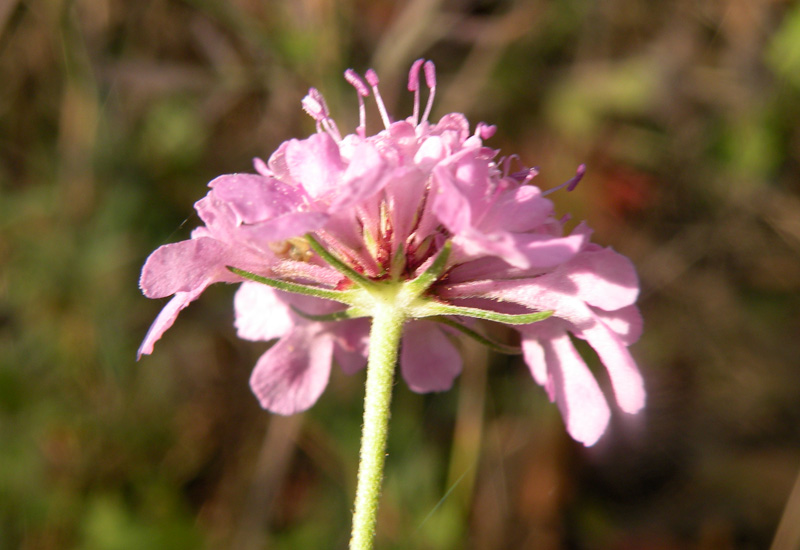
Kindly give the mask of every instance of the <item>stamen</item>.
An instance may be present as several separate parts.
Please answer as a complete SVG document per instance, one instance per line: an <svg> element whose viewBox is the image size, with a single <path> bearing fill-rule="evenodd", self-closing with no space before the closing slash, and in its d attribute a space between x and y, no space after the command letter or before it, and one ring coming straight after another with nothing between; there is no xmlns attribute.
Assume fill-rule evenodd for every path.
<svg viewBox="0 0 800 550"><path fill-rule="evenodd" d="M535 178L539 173L539 167L532 167L530 168L526 168L520 171L510 174L509 177L517 181L521 184L526 184Z"/></svg>
<svg viewBox="0 0 800 550"><path fill-rule="evenodd" d="M323 130L333 137L337 142L341 141L341 135L335 123L331 117L326 103L321 93L315 88L310 88L308 93L303 99L301 103L303 109L316 121L318 132Z"/></svg>
<svg viewBox="0 0 800 550"><path fill-rule="evenodd" d="M509 177L509 173L511 168L511 164L514 160L519 161L519 156L516 154L512 154L499 160L503 167L503 177Z"/></svg>
<svg viewBox="0 0 800 550"><path fill-rule="evenodd" d="M309 89L309 94L304 97L301 103L303 110L316 121L317 132L322 132L321 121L324 117L324 110L321 104L317 100L316 98L312 97L311 91L315 89Z"/></svg>
<svg viewBox="0 0 800 550"><path fill-rule="evenodd" d="M548 195L565 187L566 187L568 192L574 190L585 174L586 168L586 164L581 164L577 169L574 177L567 181L556 187L543 192L542 196Z"/></svg>
<svg viewBox="0 0 800 550"><path fill-rule="evenodd" d="M369 97L369 91L367 87L355 71L351 69L347 69L344 74L346 81L356 89L359 105L359 125L357 128L357 132L360 137L364 138L366 134L365 110L364 97Z"/></svg>
<svg viewBox="0 0 800 550"><path fill-rule="evenodd" d="M580 164L576 171L576 176L569 180L567 187L567 191L572 191L576 188L578 184L582 179L584 175L586 170L586 164Z"/></svg>
<svg viewBox="0 0 800 550"><path fill-rule="evenodd" d="M344 74L346 81L353 86L356 90L359 96L364 97L369 97L369 91L367 87L363 81L353 69L347 69Z"/></svg>
<svg viewBox="0 0 800 550"><path fill-rule="evenodd" d="M419 123L419 102L420 98L419 89L419 72L425 60L423 59L418 59L413 63L409 72L408 85L408 90L414 92L414 104L412 117L414 127Z"/></svg>
<svg viewBox="0 0 800 550"><path fill-rule="evenodd" d="M328 116L327 107L321 94L316 88L310 88L308 94L303 99L301 103L303 108L309 116L310 116L317 122Z"/></svg>
<svg viewBox="0 0 800 550"><path fill-rule="evenodd" d="M391 124L391 119L389 116L384 103L378 89L379 80L377 75L373 69L369 69L365 74L365 77L372 89L384 126L388 129Z"/></svg>
<svg viewBox="0 0 800 550"><path fill-rule="evenodd" d="M528 183L536 177L539 173L539 167L524 167L516 172L510 173L512 162L520 162L519 155L513 154L507 157L503 157L500 161L503 167L503 177L512 179L523 185Z"/></svg>
<svg viewBox="0 0 800 550"><path fill-rule="evenodd" d="M272 171L271 171L266 163L259 157L255 157L253 160L254 167L257 172L261 175L267 177L272 177L273 175Z"/></svg>
<svg viewBox="0 0 800 550"><path fill-rule="evenodd" d="M482 140L486 140L491 138L495 133L498 128L494 125L489 125L482 122L479 122L476 127L476 135L479 136Z"/></svg>
<svg viewBox="0 0 800 550"><path fill-rule="evenodd" d="M424 62L424 71L426 83L430 91L426 107L421 120L422 122L427 121L428 117L430 114L432 107L436 89L436 79L435 66L432 61L429 60Z"/></svg>
<svg viewBox="0 0 800 550"><path fill-rule="evenodd" d="M335 122L332 118L326 118L322 120L322 126L325 131L337 142L341 142L342 138L337 126Z"/></svg>

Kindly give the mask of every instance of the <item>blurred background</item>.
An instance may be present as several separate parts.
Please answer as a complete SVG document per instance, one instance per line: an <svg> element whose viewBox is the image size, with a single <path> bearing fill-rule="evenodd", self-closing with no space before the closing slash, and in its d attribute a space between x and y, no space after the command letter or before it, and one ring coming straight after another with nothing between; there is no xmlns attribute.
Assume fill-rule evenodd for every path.
<svg viewBox="0 0 800 550"><path fill-rule="evenodd" d="M412 112L404 81L411 61L423 56L436 61L440 87L432 119L454 110L500 127L489 144L542 169L537 184L548 189L569 178L583 161L589 173L575 192L554 194L558 212L589 221L599 242L632 257L641 275L645 336L632 348L647 381L650 403L639 418L618 418L602 441L588 450L568 439L558 413L518 358L498 357L465 345L468 366L451 392L420 397L397 383L377 547L387 549L797 549L800 545L800 485L792 496L800 461L800 4L779 0L564 0L136 0L1 0L0 13L0 549L342 549L347 546L360 431L363 375L335 374L318 404L305 414L282 419L261 411L246 385L251 368L268 345L237 340L232 325L232 286L216 285L184 312L150 357L135 362L136 349L164 302L147 300L137 291L138 270L157 246L186 238L199 221L192 208L215 175L250 170L253 156L267 157L283 140L315 131L299 104L310 85L322 90L340 127L351 132L357 122L356 95L341 77L345 68L378 70L383 95L397 119Z"/></svg>

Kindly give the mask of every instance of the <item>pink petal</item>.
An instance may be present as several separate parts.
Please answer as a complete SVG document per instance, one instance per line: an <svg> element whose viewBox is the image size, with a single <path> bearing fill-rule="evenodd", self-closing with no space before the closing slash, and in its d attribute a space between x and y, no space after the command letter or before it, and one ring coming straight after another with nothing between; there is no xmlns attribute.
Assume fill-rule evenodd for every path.
<svg viewBox="0 0 800 550"><path fill-rule="evenodd" d="M548 371L547 360L544 348L540 342L539 338L529 337L523 337L521 344L524 359L535 381L541 386L545 388L551 401L554 401L555 397ZM531 330L526 327L520 327L520 333L527 334ZM538 324L546 323L548 321L544 321Z"/></svg>
<svg viewBox="0 0 800 550"><path fill-rule="evenodd" d="M523 278L518 280L492 280L461 283L443 287L439 291L439 295L446 299L485 298L496 300L500 302L511 302L525 306L535 311L554 310L554 316L568 321L578 328L588 327L597 322L590 308L581 299L576 297L575 285L562 274L557 271L536 277Z"/></svg>
<svg viewBox="0 0 800 550"><path fill-rule="evenodd" d="M323 212L307 211L297 211L250 225L242 226L239 230L237 237L241 240L253 244L261 249L269 248L269 243L273 243L302 235L314 231L323 227L329 219L329 215Z"/></svg>
<svg viewBox="0 0 800 550"><path fill-rule="evenodd" d="M279 291L262 284L253 282L244 282L239 287L234 298L235 319L234 323L240 338L253 341L267 341L284 336L294 327L295 318L289 307L279 295Z"/></svg>
<svg viewBox="0 0 800 550"><path fill-rule="evenodd" d="M570 263L567 271L569 279L577 286L579 296L590 305L609 311L616 310L634 303L638 295L639 284L635 269L630 260L609 248L602 248L597 250L585 251L574 258Z"/></svg>
<svg viewBox="0 0 800 550"><path fill-rule="evenodd" d="M536 278L519 281L490 281L483 283L454 285L439 294L456 298L482 297L521 304L536 310L555 310L554 317L569 323L569 330L579 337L585 338L595 350L608 371L617 400L622 410L629 413L636 413L644 406L645 398L644 385L639 371L622 338L606 326L590 307L576 296L569 283L561 274L553 273Z"/></svg>
<svg viewBox="0 0 800 550"><path fill-rule="evenodd" d="M330 205L331 210L338 210L350 207L374 194L380 190L385 182L386 164L374 146L368 143L361 143L354 148L352 159L343 174L341 181L336 185Z"/></svg>
<svg viewBox="0 0 800 550"><path fill-rule="evenodd" d="M272 153L268 160L268 170L277 178L284 182L289 183L293 181L290 172L286 157L286 151L289 145L290 141L283 141L276 151Z"/></svg>
<svg viewBox="0 0 800 550"><path fill-rule="evenodd" d="M497 255L479 257L473 260L465 258L448 274L448 280L453 283L489 279L513 279L522 277L539 275L543 269L554 267L568 261L580 251L586 241L582 235L571 235L567 237L553 237L537 234L513 234L510 245L512 252L505 252L500 248L496 251L491 251ZM512 253L522 255L525 268L514 267L508 259L512 257Z"/></svg>
<svg viewBox="0 0 800 550"><path fill-rule="evenodd" d="M304 328L294 330L282 338L259 359L251 376L250 381L251 388L263 408L277 414L289 415L306 410L316 402L327 385L330 371L333 342L329 335L316 333L316 328Z"/></svg>
<svg viewBox="0 0 800 550"><path fill-rule="evenodd" d="M435 166L433 170L433 178L432 209L443 224L454 234L459 234L469 228L475 227L486 212L490 204L490 196L492 189L492 183L489 176L489 160L480 156L479 148L469 148L460 151Z"/></svg>
<svg viewBox="0 0 800 550"><path fill-rule="evenodd" d="M412 231L421 213L420 209L424 203L427 183L426 174L414 170L410 170L404 174L398 176L395 172L395 178L393 182L386 186L385 191L389 207L392 217L394 233L393 238L397 247L403 245Z"/></svg>
<svg viewBox="0 0 800 550"><path fill-rule="evenodd" d="M220 176L209 183L214 197L229 204L238 217L241 223L250 224L262 221L296 211L302 201L302 195L297 189L276 179L253 174L234 174Z"/></svg>
<svg viewBox="0 0 800 550"><path fill-rule="evenodd" d="M370 321L366 319L357 319L355 320L335 323L331 323L328 329L335 339L334 356L341 369L347 374L353 374L364 368L367 362Z"/></svg>
<svg viewBox="0 0 800 550"><path fill-rule="evenodd" d="M145 295L150 298L161 298L180 292L188 292L222 279L237 280L235 276L223 268L229 248L222 242L208 237L202 237L161 246L149 256L142 270L140 281L140 287Z"/></svg>
<svg viewBox="0 0 800 550"><path fill-rule="evenodd" d="M401 372L410 389L418 393L422 393L447 390L451 388L454 380L462 370L462 360L458 351L438 327L429 322L421 321L408 323L404 329L400 360Z"/></svg>
<svg viewBox="0 0 800 550"><path fill-rule="evenodd" d="M326 133L317 133L302 141L294 140L289 141L285 153L285 159L293 179L303 187L310 197L319 198L336 190L339 177L344 168L339 149L335 141Z"/></svg>
<svg viewBox="0 0 800 550"><path fill-rule="evenodd" d="M201 219L204 223L209 236L228 242L235 241L235 236L234 231L238 226L240 221L230 204L216 197L213 192L209 192L206 196L196 202L194 207Z"/></svg>
<svg viewBox="0 0 800 550"><path fill-rule="evenodd" d="M457 235L472 227L472 215L471 202L468 196L460 192L452 181L452 177L447 168L440 165L434 169L434 176L437 180L437 184L430 198L432 202L432 210L440 221L452 232Z"/></svg>
<svg viewBox="0 0 800 550"><path fill-rule="evenodd" d="M533 231L553 216L553 204L550 200L543 198L538 187L531 185L523 185L503 192L492 206L485 219L482 223L482 227L493 230L498 229L519 233Z"/></svg>
<svg viewBox="0 0 800 550"><path fill-rule="evenodd" d="M154 344L160 339L164 332L170 328L181 311L199 296L205 288L205 286L200 286L189 292L178 292L167 304L161 311L149 329L137 353L137 361L143 355L148 355L152 353Z"/></svg>
<svg viewBox="0 0 800 550"><path fill-rule="evenodd" d="M621 341L627 346L629 346L636 342L642 334L643 324L642 316L637 306L632 305L613 311L594 310L595 315L599 317L606 326L619 336Z"/></svg>
<svg viewBox="0 0 800 550"><path fill-rule="evenodd" d="M469 126L469 122L463 114L459 113L450 113L443 116L430 130L430 134L443 136L445 141L449 142L452 148L459 146L470 137Z"/></svg>
<svg viewBox="0 0 800 550"><path fill-rule="evenodd" d="M414 164L419 170L424 172L428 171L445 157L447 153L441 138L437 136L430 136L423 141L416 152L414 158Z"/></svg>
<svg viewBox="0 0 800 550"><path fill-rule="evenodd" d="M539 344L543 348L552 389L551 398L553 394L564 419L568 431L573 438L587 446L594 445L604 432L610 419L610 409L594 377L574 347L566 332L562 332L557 336L540 339ZM532 345L529 341L530 336L526 336L523 342L523 348ZM526 352L526 362L528 357Z"/></svg>
<svg viewBox="0 0 800 550"><path fill-rule="evenodd" d="M521 269L526 269L530 266L527 258L518 245L514 235L507 232L483 233L473 228L466 228L453 238L454 257L464 259L489 255L503 259L506 264Z"/></svg>
<svg viewBox="0 0 800 550"><path fill-rule="evenodd" d="M643 380L636 364L622 340L602 322L597 322L594 326L575 333L578 337L585 338L596 352L608 371L617 402L622 410L631 414L636 413L644 407L646 398Z"/></svg>
<svg viewBox="0 0 800 550"><path fill-rule="evenodd" d="M572 235L565 237L553 237L537 234L525 234L516 236L519 250L526 257L529 268L548 268L557 266L570 260L578 253L585 243L585 237L581 235Z"/></svg>

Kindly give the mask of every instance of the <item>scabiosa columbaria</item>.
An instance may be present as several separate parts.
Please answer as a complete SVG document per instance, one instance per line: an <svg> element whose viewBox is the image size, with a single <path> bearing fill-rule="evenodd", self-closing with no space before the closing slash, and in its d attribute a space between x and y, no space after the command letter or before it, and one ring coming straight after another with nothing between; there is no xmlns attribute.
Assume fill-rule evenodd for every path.
<svg viewBox="0 0 800 550"><path fill-rule="evenodd" d="M364 434L352 548L369 548L385 447L385 426L395 363L411 389L420 393L450 389L463 363L450 337L459 331L508 352L509 348L482 337L469 318L508 323L520 332L522 354L534 378L560 407L569 435L588 446L594 444L607 428L610 409L593 375L574 347L570 335L588 341L606 367L618 406L627 413L639 412L645 401L642 379L628 349L642 330L637 306L638 282L632 262L611 249L590 243L591 230L583 223L565 233L566 218L557 218L548 195L532 183L536 169L512 170L516 156L503 157L483 143L496 129L480 122L472 132L464 115L451 112L434 123L428 122L436 88L434 65L420 59L411 66L407 88L415 95L412 116L393 122L380 96L377 75L370 69L363 79L350 69L344 76L357 92L361 120L354 133L342 136L320 93L312 88L301 105L316 122L317 132L305 139L283 142L266 163L255 158L256 174L223 175L210 182L210 192L194 205L204 225L194 229L189 240L159 247L144 264L140 286L150 299L174 295L152 325L138 353L147 354L184 308L215 282L241 283L234 299L235 325L241 339L277 342L258 360L251 378L251 388L264 408L279 414L293 414L311 407L325 388L333 359L348 373L367 367ZM385 128L376 135L366 136L364 100L372 92ZM426 108L420 113L420 71L429 90ZM582 165L574 178L564 184L571 190L584 174ZM373 495L362 502L362 480ZM368 517L358 529L360 509Z"/></svg>
<svg viewBox="0 0 800 550"><path fill-rule="evenodd" d="M559 406L571 436L589 446L596 442L607 425L610 410L592 374L573 346L569 334L585 340L594 348L608 371L616 399L623 412L636 413L646 401L641 378L627 347L638 339L642 322L635 304L639 282L628 258L590 242L591 231L583 222L566 235L546 193L531 183L536 169L510 172L516 157L497 158L499 152L482 145L496 130L480 122L472 133L464 114L448 113L435 124L428 121L436 87L434 64L417 60L410 69L408 89L414 93L414 111L411 117L393 123L379 95L377 74L368 70L365 83L350 69L344 76L357 90L361 121L354 134L341 135L320 93L312 88L301 104L317 123L317 132L306 139L283 142L267 163L255 158L256 174L223 175L210 182L211 191L194 205L204 225L192 231L191 239L159 247L144 264L140 285L147 298L174 296L152 325L138 353L151 354L154 342L171 326L179 312L214 282L242 282L234 300L238 336L250 340L279 340L257 362L250 384L264 409L288 415L312 406L326 386L333 357L346 372L355 372L366 365L371 295L387 296L410 281L418 281L407 301L399 364L408 386L419 393L449 389L461 368L461 360L447 333L456 328L476 334L462 322L465 316L512 322L521 335L521 347L533 377ZM385 129L373 136L366 136L364 100L372 89ZM550 318L530 324L518 324L527 313L552 311ZM420 69L430 91L425 111L420 115ZM583 173L583 165L567 185L573 188Z"/></svg>

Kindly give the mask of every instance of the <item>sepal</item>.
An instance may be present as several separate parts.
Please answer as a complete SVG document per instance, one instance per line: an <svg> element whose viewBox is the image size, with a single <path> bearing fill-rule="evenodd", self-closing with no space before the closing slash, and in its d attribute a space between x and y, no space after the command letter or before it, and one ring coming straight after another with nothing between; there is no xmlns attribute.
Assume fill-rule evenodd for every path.
<svg viewBox="0 0 800 550"><path fill-rule="evenodd" d="M229 271L246 279L266 285L283 291L311 296L319 298L331 300L351 305L351 299L349 291L337 291L275 279L265 277L231 266L225 266Z"/></svg>

